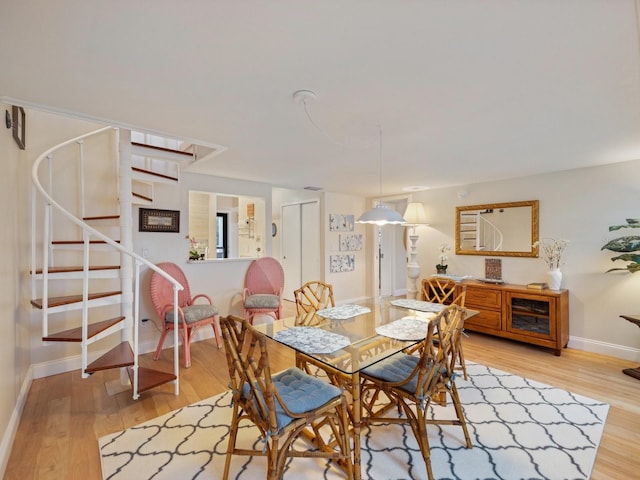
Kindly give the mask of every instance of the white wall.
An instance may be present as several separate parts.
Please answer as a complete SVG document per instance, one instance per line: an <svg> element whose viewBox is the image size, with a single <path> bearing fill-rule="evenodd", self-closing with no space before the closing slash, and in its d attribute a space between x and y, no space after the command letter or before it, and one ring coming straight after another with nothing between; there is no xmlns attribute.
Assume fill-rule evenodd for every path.
<svg viewBox="0 0 640 480"><path fill-rule="evenodd" d="M28 266L28 256L26 247L28 238L29 213L27 201L29 165L28 156L31 147L29 115L27 121L26 139L27 151L21 151L13 139L11 130L2 127L0 137L0 149L3 167L3 174L0 179L1 203L3 205L1 217L3 227L0 231L0 247L3 253L3 257L0 263L0 315L2 327L0 338L0 363L4 371L0 376L0 432L4 432L0 441L0 477L4 472L14 435L18 425L22 407L30 380L30 365L28 300L26 296L28 290L24 282ZM0 104L0 112L4 120L5 109L11 111L11 105Z"/></svg>
<svg viewBox="0 0 640 480"><path fill-rule="evenodd" d="M640 328L618 317L622 314L633 314L639 312L640 273L603 273L613 266L625 266L624 262L611 262L612 252L600 250L608 240L625 235L640 235L640 231L624 230L608 232L609 225L625 224L625 218L640 218L640 160L609 165L467 186L414 193L414 201L424 202L431 226L419 228L418 261L422 269L422 277L435 272L439 245L444 242L454 245L455 206L538 199L540 203L540 236L567 239L571 242L566 251L562 287L570 290L570 346L640 361ZM522 284L537 281L546 281L546 265L541 259L497 257L502 259L503 279L508 282ZM484 256L449 255L449 273L469 274L477 278L484 276ZM460 191L468 191L466 198L457 197Z"/></svg>
<svg viewBox="0 0 640 480"><path fill-rule="evenodd" d="M353 232L329 232L329 214L352 214L356 220L365 210L365 199L349 195L329 193L325 193L323 205L321 209L322 220L325 239L325 246L323 266L325 273L325 281L332 284L336 303L354 302L372 295L367 289L369 284L368 280L372 272L368 255L370 244L376 238L367 236L367 229L365 225L356 223ZM330 255L351 254L355 255L355 269L351 272L330 273ZM364 247L361 251L347 252L340 252L339 247L339 234L364 234Z"/></svg>
<svg viewBox="0 0 640 480"><path fill-rule="evenodd" d="M180 266L187 276L192 294L201 293L209 294L219 308L221 315L242 314L242 307L240 301L246 270L253 259L236 259L203 261L188 263L188 255L189 241L186 237L188 230L188 190L217 193L261 197L265 199L265 220L267 225L271 224L271 185L183 172L179 185L156 185L154 193L154 204L151 208L180 210L180 233L139 232L134 227L133 238L134 250L140 255L145 250L148 260L154 263L165 262L173 262ZM141 306L140 311L141 318L147 318L159 322L148 296L149 271L145 269L142 273ZM157 332L151 322L146 322L141 331L141 341L153 342L158 340ZM271 235L260 234L264 240L266 255L271 255ZM207 329L199 331L197 339L212 337L212 332ZM133 224L137 226L138 208L135 208ZM173 344L168 340L164 345L168 347Z"/></svg>

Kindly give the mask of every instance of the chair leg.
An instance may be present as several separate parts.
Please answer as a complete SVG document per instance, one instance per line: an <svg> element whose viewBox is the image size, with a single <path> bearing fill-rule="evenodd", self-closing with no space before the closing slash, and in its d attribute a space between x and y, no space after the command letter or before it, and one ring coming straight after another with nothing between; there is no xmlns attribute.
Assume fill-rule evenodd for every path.
<svg viewBox="0 0 640 480"><path fill-rule="evenodd" d="M429 402L423 410L420 406L417 406L415 415L411 409L404 401L399 401L408 419L410 419L410 424L421 451L425 463L428 480L434 480L431 463L430 452L430 446L426 424L425 412L429 409Z"/></svg>
<svg viewBox="0 0 640 480"><path fill-rule="evenodd" d="M461 427L462 427L466 442L466 448L472 448L472 444L470 436L467 427L466 421L459 397L456 385L454 383L451 388L450 393L457 417Z"/></svg>
<svg viewBox="0 0 640 480"><path fill-rule="evenodd" d="M184 358L185 368L190 368L190 350L191 336L193 332L192 328L187 327L183 329L183 340Z"/></svg>
<svg viewBox="0 0 640 480"><path fill-rule="evenodd" d="M461 369L463 373L463 377L466 381L468 379L465 361L463 352L462 343L460 343L458 353L458 362L460 365Z"/></svg>
<svg viewBox="0 0 640 480"><path fill-rule="evenodd" d="M238 427L238 408L235 402L233 402L233 409L231 425L224 468L223 475L223 480L228 480L231 460L235 447L237 437Z"/></svg>
<svg viewBox="0 0 640 480"><path fill-rule="evenodd" d="M165 327L162 331L161 336L158 343L156 351L154 356L154 360L158 360L160 357L163 345L166 338L170 330L170 329Z"/></svg>
<svg viewBox="0 0 640 480"><path fill-rule="evenodd" d="M221 337L219 319L219 315L215 315L213 323L212 321L212 328L213 328L217 346L219 350L220 349L222 348L222 344Z"/></svg>

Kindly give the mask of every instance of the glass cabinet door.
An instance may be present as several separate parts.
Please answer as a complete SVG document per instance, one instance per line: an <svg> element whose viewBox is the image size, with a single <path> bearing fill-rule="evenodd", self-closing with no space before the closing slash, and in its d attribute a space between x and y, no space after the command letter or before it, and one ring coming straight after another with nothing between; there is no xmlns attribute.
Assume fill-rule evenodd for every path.
<svg viewBox="0 0 640 480"><path fill-rule="evenodd" d="M555 339L555 320L554 316L555 306L555 299L546 297L538 297L534 295L523 295L512 293L507 293L506 301L509 311L507 316L508 330L512 332L533 336L537 336L551 339Z"/></svg>

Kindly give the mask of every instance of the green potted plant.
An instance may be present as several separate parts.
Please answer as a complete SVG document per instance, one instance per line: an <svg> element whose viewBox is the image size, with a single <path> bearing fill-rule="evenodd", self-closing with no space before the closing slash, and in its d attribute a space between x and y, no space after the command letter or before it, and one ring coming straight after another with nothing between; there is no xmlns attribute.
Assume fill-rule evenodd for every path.
<svg viewBox="0 0 640 480"><path fill-rule="evenodd" d="M610 268L607 272L626 270L631 273L635 273L636 271L640 271L640 254L631 253L640 251L640 236L632 235L615 238L607 243L600 249L621 253L611 258L612 261L620 260L630 262L624 267ZM640 219L626 219L627 224L610 226L608 231L614 231L626 228L640 228Z"/></svg>

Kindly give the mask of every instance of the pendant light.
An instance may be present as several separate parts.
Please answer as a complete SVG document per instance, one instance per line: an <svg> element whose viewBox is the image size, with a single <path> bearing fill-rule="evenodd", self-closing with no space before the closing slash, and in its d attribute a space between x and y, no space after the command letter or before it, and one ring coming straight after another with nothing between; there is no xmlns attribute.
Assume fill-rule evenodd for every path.
<svg viewBox="0 0 640 480"><path fill-rule="evenodd" d="M404 224L405 220L401 214L382 203L382 127L379 125L379 196L378 203L371 209L364 212L356 221L357 223L372 224L380 226L388 224Z"/></svg>

